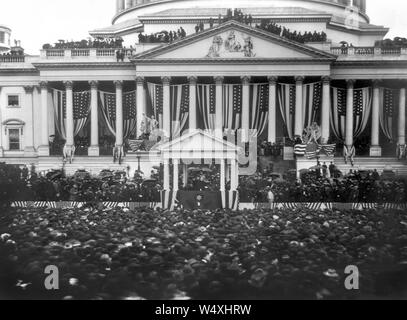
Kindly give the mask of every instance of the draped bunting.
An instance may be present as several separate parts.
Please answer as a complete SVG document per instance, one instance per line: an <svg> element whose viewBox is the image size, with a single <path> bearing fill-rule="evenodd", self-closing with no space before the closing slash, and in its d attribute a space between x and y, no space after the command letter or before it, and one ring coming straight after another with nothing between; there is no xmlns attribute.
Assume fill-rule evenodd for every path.
<svg viewBox="0 0 407 320"><path fill-rule="evenodd" d="M136 95L136 91L130 91L132 92L123 93L123 135L124 139L128 139L130 137L134 134L137 128L137 116ZM100 103L99 105L108 128L112 135L116 136L116 93L101 92L99 94L100 99Z"/></svg>
<svg viewBox="0 0 407 320"><path fill-rule="evenodd" d="M294 119L295 113L296 93L296 89L295 85L287 84L278 84L277 88L278 104L284 124L286 127L287 134L290 139L294 141Z"/></svg>
<svg viewBox="0 0 407 320"><path fill-rule="evenodd" d="M148 97L147 102L148 104L147 109L150 110L150 114L154 114L155 118L159 123L159 128L163 128L163 86L161 85L156 84L152 83L148 83L147 85L148 91Z"/></svg>
<svg viewBox="0 0 407 320"><path fill-rule="evenodd" d="M250 103L249 107L250 113L250 129L255 130L256 138L262 135L268 122L269 106L269 84L252 84L250 87Z"/></svg>
<svg viewBox="0 0 407 320"><path fill-rule="evenodd" d="M242 112L242 85L234 85L228 84L223 86L223 115L224 129L229 131L233 131L238 130L241 126L242 118L241 120Z"/></svg>
<svg viewBox="0 0 407 320"><path fill-rule="evenodd" d="M90 91L86 91L82 92L73 92L73 105L74 127L74 137L76 137L85 126L88 120L90 112ZM54 89L52 91L52 96L56 129L58 133L62 139L66 140L66 92Z"/></svg>
<svg viewBox="0 0 407 320"><path fill-rule="evenodd" d="M198 116L202 123L200 125L201 128L207 130L215 130L216 101L216 85L197 85L197 96Z"/></svg>
<svg viewBox="0 0 407 320"><path fill-rule="evenodd" d="M307 128L315 122L320 123L320 119L318 119L318 114L319 116L322 104L322 84L319 82L317 83L308 84L303 86L303 128Z"/></svg>
<svg viewBox="0 0 407 320"><path fill-rule="evenodd" d="M384 88L380 88L380 96L379 115L380 125L383 132L387 139L393 142L396 141L397 133L397 119L398 111L397 107L399 102L399 94L398 96L399 91L391 89Z"/></svg>
<svg viewBox="0 0 407 320"><path fill-rule="evenodd" d="M372 92L371 88L354 89L353 121L354 119L353 138L356 139L365 131L371 113L372 103ZM347 99L347 90L345 89L332 87L332 94L331 115L330 119L332 130L336 138L345 141L346 127Z"/></svg>
<svg viewBox="0 0 407 320"><path fill-rule="evenodd" d="M330 114L330 120L332 131L337 139L343 141L345 140L346 120L346 108L347 94L346 89L331 87L332 94L331 95L332 100Z"/></svg>
<svg viewBox="0 0 407 320"><path fill-rule="evenodd" d="M188 122L189 116L189 96L190 94L189 89L190 89L189 85L174 85L170 87L170 104L171 112L172 126L171 130L173 138L178 137L187 129Z"/></svg>

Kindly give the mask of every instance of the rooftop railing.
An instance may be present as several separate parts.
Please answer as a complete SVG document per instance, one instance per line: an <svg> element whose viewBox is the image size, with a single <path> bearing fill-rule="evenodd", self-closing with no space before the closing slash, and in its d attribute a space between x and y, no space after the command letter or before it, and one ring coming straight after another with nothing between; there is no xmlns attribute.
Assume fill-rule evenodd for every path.
<svg viewBox="0 0 407 320"><path fill-rule="evenodd" d="M398 47L392 48L370 47L331 47L331 53L340 56L364 56L368 57L383 56L396 56L407 55L407 48Z"/></svg>
<svg viewBox="0 0 407 320"><path fill-rule="evenodd" d="M24 63L25 61L25 56L15 55L9 55L1 56L0 54L0 63Z"/></svg>
<svg viewBox="0 0 407 320"><path fill-rule="evenodd" d="M66 58L68 59L92 57L96 58L101 57L115 57L117 50L121 50L121 48L114 49L114 48L109 49L95 48L88 48L86 49L53 49L41 50L41 58L45 59L60 58Z"/></svg>

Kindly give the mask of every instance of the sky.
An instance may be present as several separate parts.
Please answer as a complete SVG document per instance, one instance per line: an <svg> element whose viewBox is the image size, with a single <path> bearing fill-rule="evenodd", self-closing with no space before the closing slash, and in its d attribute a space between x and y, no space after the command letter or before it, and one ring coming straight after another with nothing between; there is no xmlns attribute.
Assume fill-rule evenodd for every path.
<svg viewBox="0 0 407 320"><path fill-rule="evenodd" d="M110 25L116 9L116 0L0 0L0 23L9 26L13 31L12 37L21 41L22 45L28 54L37 54L44 43L55 43L58 39L71 40L80 40L89 37L88 31ZM368 14L373 24L382 25L391 28L388 37L402 36L407 38L407 2L402 0L367 0Z"/></svg>

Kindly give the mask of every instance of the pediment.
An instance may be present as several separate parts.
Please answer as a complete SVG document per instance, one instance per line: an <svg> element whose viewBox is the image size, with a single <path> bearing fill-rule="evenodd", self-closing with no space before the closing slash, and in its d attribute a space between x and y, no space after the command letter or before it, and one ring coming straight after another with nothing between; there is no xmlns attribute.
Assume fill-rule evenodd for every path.
<svg viewBox="0 0 407 320"><path fill-rule="evenodd" d="M210 133L202 130L198 130L186 134L162 145L156 148L163 153L169 152L178 153L189 152L235 152L240 151L238 147L222 139L217 138L217 137Z"/></svg>
<svg viewBox="0 0 407 320"><path fill-rule="evenodd" d="M335 57L329 53L286 39L277 35L242 24L235 21L230 21L226 23L216 27L188 37L173 43L155 48L135 56L133 61L154 60L226 60L239 60L243 59L252 60L260 59L279 60L299 60L322 59L333 60Z"/></svg>

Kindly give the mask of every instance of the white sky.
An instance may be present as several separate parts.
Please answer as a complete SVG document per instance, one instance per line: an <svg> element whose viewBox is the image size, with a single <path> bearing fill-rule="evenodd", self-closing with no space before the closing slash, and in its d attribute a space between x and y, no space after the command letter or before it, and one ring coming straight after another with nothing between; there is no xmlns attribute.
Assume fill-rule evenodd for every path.
<svg viewBox="0 0 407 320"><path fill-rule="evenodd" d="M89 37L88 31L94 29L110 25L113 16L115 12L115 0L0 0L0 24L4 24L10 27L13 31L13 38L22 41L22 45L28 54L39 54L39 50L44 43L55 43L58 39L73 40L79 40ZM367 0L368 13L371 19L371 23L386 26L391 29L388 37L400 36L407 37L407 2L402 0Z"/></svg>

